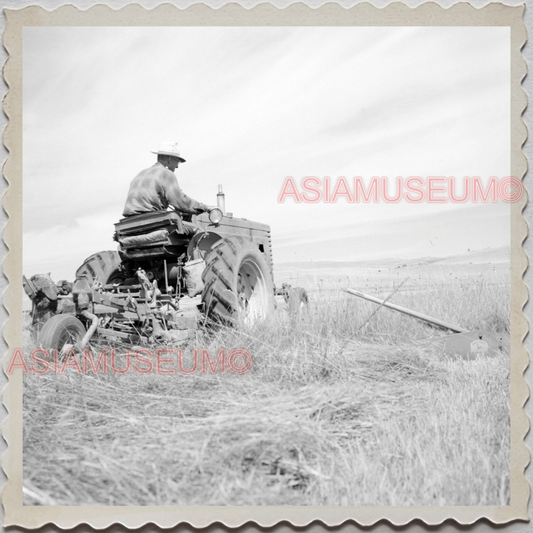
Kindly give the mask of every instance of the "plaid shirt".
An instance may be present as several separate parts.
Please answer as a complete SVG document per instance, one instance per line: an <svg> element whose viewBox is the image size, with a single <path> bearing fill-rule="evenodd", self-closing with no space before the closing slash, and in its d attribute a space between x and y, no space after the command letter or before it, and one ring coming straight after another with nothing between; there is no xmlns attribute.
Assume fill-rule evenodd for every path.
<svg viewBox="0 0 533 533"><path fill-rule="evenodd" d="M195 214L207 210L207 206L190 198L183 193L179 186L175 174L158 162L149 168L142 171L135 177L131 183L123 213L125 217L153 211L161 211L166 210L170 205L180 212Z"/></svg>

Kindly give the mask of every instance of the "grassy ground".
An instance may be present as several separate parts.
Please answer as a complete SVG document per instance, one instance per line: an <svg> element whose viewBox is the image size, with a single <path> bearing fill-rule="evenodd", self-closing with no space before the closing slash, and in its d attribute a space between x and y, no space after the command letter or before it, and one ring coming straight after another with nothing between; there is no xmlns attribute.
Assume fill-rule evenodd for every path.
<svg viewBox="0 0 533 533"><path fill-rule="evenodd" d="M440 334L417 321L382 308L367 321L377 306L334 290L317 289L311 292L310 310L297 320L291 320L281 307L268 322L250 331L199 332L195 343L184 349L190 356L193 346L209 348L213 360L219 349L245 348L253 357L253 367L247 374L139 375L135 373L102 375L52 374L25 376L24 403L24 471L25 505L509 505L509 355L469 361L447 359L422 347L418 340ZM472 280L461 287L451 280L425 290L397 292L391 301L466 327L509 331L509 289L504 283L485 286Z"/></svg>

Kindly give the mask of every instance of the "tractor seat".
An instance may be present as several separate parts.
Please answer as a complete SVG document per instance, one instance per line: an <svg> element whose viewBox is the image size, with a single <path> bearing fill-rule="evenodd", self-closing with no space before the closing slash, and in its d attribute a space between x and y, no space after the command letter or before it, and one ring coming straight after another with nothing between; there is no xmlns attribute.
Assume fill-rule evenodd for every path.
<svg viewBox="0 0 533 533"><path fill-rule="evenodd" d="M192 235L198 230L197 226L189 222L185 222L181 216L176 211L155 211L127 217L120 220L115 226L117 236L118 240L123 237L145 234L149 233L155 230L166 229L169 233L174 232L185 235Z"/></svg>
<svg viewBox="0 0 533 533"><path fill-rule="evenodd" d="M114 239L119 242L123 251L148 248L152 249L154 254L158 254L157 247L163 246L165 251L168 246L179 246L187 243L190 237L196 233L200 228L194 224L183 220L179 213L172 211L162 211L135 215L121 219L115 226L116 230Z"/></svg>

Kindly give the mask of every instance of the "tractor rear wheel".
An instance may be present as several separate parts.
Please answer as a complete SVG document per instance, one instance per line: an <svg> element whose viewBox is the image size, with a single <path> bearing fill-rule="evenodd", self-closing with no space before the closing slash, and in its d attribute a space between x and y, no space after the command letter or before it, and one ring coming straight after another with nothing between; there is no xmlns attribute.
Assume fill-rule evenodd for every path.
<svg viewBox="0 0 533 533"><path fill-rule="evenodd" d="M274 309L274 293L273 282L270 268L264 255L254 243L245 241L242 237L233 237L222 240L215 244L206 259L206 267L202 275L204 286L202 293L202 299L206 316L213 321L231 324L242 322L246 325L250 326L272 313Z"/></svg>
<svg viewBox="0 0 533 533"><path fill-rule="evenodd" d="M77 318L70 314L55 315L45 322L39 334L38 341L42 348L49 350L57 350L60 352L66 344L76 346L84 337L86 330L82 322Z"/></svg>
<svg viewBox="0 0 533 533"><path fill-rule="evenodd" d="M121 259L117 251L103 251L92 255L86 259L76 272L76 278L83 277L91 284L97 276L100 282L104 285L112 283L119 283L125 279L125 274L120 271L119 267L121 263Z"/></svg>

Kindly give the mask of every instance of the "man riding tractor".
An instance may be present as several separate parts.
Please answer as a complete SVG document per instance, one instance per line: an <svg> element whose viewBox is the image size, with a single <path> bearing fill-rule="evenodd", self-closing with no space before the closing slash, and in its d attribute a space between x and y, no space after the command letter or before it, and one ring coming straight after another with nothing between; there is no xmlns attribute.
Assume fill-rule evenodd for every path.
<svg viewBox="0 0 533 533"><path fill-rule="evenodd" d="M211 210L208 206L190 198L181 191L174 173L179 164L186 162L179 154L176 142L165 141L160 143L159 151L153 153L157 154L157 162L149 168L142 171L131 182L123 214L126 217L154 211L165 211L169 206L182 213L197 214Z"/></svg>
<svg viewBox="0 0 533 533"><path fill-rule="evenodd" d="M185 340L201 324L244 325L249 326L267 317L274 309L274 285L270 227L266 224L235 217L221 208L211 207L190 198L181 191L174 172L183 159L178 151L176 143L166 142L160 144L155 164L139 173L131 183L122 219L115 224L114 240L118 243L118 251L105 250L89 256L76 271L74 283L62 282L57 285L46 275L36 275L24 280L24 287L33 304L32 320L40 345L46 348L62 350L65 345L76 345L83 350L94 333L100 338L132 344Z"/></svg>

